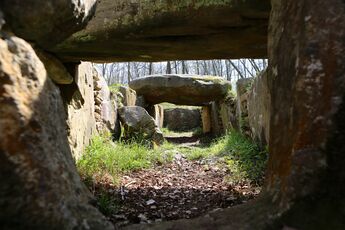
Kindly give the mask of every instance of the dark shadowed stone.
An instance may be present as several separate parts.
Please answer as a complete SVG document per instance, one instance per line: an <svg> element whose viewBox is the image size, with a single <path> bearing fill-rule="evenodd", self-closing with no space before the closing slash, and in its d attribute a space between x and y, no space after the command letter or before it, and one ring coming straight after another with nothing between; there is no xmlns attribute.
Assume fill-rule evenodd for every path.
<svg viewBox="0 0 345 230"><path fill-rule="evenodd" d="M297 229L343 229L345 225L344 219L345 191L345 138L344 120L345 106L345 5L344 0L331 0L327 1L319 0L290 1L272 0L273 9L270 26L269 49L270 64L269 71L269 81L272 86L271 99L269 147L270 155L267 174L267 188L274 196L281 209L289 209L280 225L291 226Z"/></svg>
<svg viewBox="0 0 345 230"><path fill-rule="evenodd" d="M138 134L144 136L148 139L152 140L155 144L159 145L163 143L164 139L163 135L156 123L153 117L151 117L145 109L141 107L137 106L124 106L118 109L119 118L125 130L124 133L125 137L128 138L136 137Z"/></svg>
<svg viewBox="0 0 345 230"><path fill-rule="evenodd" d="M66 121L65 112L59 90L47 76L44 66L28 43L19 38L0 35L0 155L0 178L1 182L0 191L0 227L5 230L16 229L91 229L108 230L113 229L112 225L100 214L96 208L89 204L94 199L81 181L76 169L69 146L66 130Z"/></svg>
<svg viewBox="0 0 345 230"><path fill-rule="evenodd" d="M235 58L249 57L253 58L266 57L267 53L267 28L270 9L270 0L248 0L244 1L222 0L181 0L177 1L165 0L154 0L150 1L136 0L103 0L98 3L95 15L90 21L86 28L74 34L65 41L50 50L67 60L127 61L146 61L190 59Z"/></svg>
<svg viewBox="0 0 345 230"><path fill-rule="evenodd" d="M164 112L164 127L166 127L170 130L177 131L190 131L196 128L201 128L201 116L200 109L186 108L175 108L173 109L165 109Z"/></svg>
<svg viewBox="0 0 345 230"><path fill-rule="evenodd" d="M249 120L248 113L248 99L251 88L252 88L253 78L243 78L245 79L240 79L236 82L237 102L237 106L236 111L238 119L239 127L241 132L249 136L250 134Z"/></svg>
<svg viewBox="0 0 345 230"><path fill-rule="evenodd" d="M157 104L165 102L182 105L201 105L223 98L231 88L231 84L222 78L210 76L182 75L153 75L134 80L129 83L129 86L137 92L137 94L143 96L148 104Z"/></svg>
<svg viewBox="0 0 345 230"><path fill-rule="evenodd" d="M24 0L0 0L0 7L5 15L6 23L15 34L29 41L34 41L40 45L47 49L59 42L65 39L73 33L83 28L92 16L95 10L96 0Z"/></svg>

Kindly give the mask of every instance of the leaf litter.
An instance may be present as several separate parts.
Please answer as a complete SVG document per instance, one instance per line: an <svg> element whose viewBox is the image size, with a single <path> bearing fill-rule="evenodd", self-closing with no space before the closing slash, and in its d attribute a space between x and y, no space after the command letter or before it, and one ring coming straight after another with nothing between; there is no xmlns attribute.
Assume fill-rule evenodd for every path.
<svg viewBox="0 0 345 230"><path fill-rule="evenodd" d="M215 158L192 161L188 160L180 153L176 153L172 162L162 165L158 165L153 168L140 170L123 175L121 179L120 186L114 184L109 181L102 181L92 185L92 191L97 198L105 192L114 204L112 209L104 214L118 227L139 223L144 224L171 220L195 218L206 214L213 211L226 208L244 203L251 199L255 198L260 192L260 187L246 182L230 183L225 178L230 175L226 165L220 158Z"/></svg>

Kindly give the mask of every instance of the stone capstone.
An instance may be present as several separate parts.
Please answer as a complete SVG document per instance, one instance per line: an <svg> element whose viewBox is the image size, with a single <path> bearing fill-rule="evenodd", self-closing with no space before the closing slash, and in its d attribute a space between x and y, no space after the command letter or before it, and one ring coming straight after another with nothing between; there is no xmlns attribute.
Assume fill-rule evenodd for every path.
<svg viewBox="0 0 345 230"><path fill-rule="evenodd" d="M201 128L201 116L200 109L190 108L175 108L171 109L164 109L164 127L166 127L170 130L175 131L190 131L197 128Z"/></svg>
<svg viewBox="0 0 345 230"><path fill-rule="evenodd" d="M2 182L0 189L0 221L2 229L103 229L110 230L114 227L103 217L97 209L90 204L93 199L87 188L81 181L77 171L70 151L66 129L66 121L65 112L59 89L55 85L48 77L43 64L39 59L30 45L20 38L1 34L0 39L0 157L0 178Z"/></svg>
<svg viewBox="0 0 345 230"><path fill-rule="evenodd" d="M33 41L37 43L42 47L48 49L65 39L73 33L82 29L93 15L95 10L96 0L47 0L43 1L39 0L2 0L0 3L0 7L4 14L6 23L15 34L29 41Z"/></svg>
<svg viewBox="0 0 345 230"><path fill-rule="evenodd" d="M219 77L187 75L153 75L135 79L129 83L130 88L134 89L137 93L145 98L146 103L151 104L157 104L165 102L182 105L202 105L223 98L231 88L231 83Z"/></svg>
<svg viewBox="0 0 345 230"><path fill-rule="evenodd" d="M124 106L120 108L119 107L118 112L120 120L125 129L125 137L129 138L138 136L139 135L151 140L158 145L162 144L164 140L163 134L162 133L156 124L155 120L148 113L144 108L137 106Z"/></svg>
<svg viewBox="0 0 345 230"><path fill-rule="evenodd" d="M95 15L84 29L75 33L63 42L49 49L65 60L74 61L82 60L95 61L136 61L181 60L199 60L227 58L261 58L267 56L267 28L270 11L270 0L248 0L244 1L222 0L182 0L176 1L162 0L158 1L126 0L101 0L97 5Z"/></svg>

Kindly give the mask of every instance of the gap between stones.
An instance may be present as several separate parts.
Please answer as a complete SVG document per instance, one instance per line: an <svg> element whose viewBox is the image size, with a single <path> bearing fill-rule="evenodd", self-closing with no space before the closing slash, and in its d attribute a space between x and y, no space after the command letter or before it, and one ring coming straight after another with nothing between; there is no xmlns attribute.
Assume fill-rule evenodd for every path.
<svg viewBox="0 0 345 230"><path fill-rule="evenodd" d="M111 221L118 227L122 227L132 224L143 224L173 220L194 218L221 209L244 203L251 199L257 197L261 189L259 185L243 181L234 183L229 181L230 172L223 158L216 156L211 156L199 159L193 160L187 158L186 151L197 148L205 148L210 145L212 138L206 135L195 136L190 132L181 136L179 133L164 137L167 141L177 146L172 150L166 150L172 152L173 158L171 162L159 165L156 165L152 168L139 170L122 175L120 181L119 185L114 184L111 179L100 181L89 186L90 190L97 198L100 211Z"/></svg>

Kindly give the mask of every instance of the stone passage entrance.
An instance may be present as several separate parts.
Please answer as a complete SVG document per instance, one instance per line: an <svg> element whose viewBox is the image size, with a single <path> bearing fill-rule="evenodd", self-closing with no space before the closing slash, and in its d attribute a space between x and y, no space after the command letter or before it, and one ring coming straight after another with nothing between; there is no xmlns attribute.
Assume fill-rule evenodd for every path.
<svg viewBox="0 0 345 230"><path fill-rule="evenodd" d="M209 76L187 75L171 75L159 75L149 76L133 80L129 84L130 87L136 91L139 98L141 98L140 102L142 107L149 108L148 110L152 111L151 115L155 118L156 114L150 108L156 104L164 102L172 103L178 105L202 106L201 115L202 125L204 133L212 132L217 135L219 135L221 131L224 131L224 127L220 121L220 108L214 105L224 101L228 97L233 97L231 94L231 83L219 77Z"/></svg>
<svg viewBox="0 0 345 230"><path fill-rule="evenodd" d="M74 0L19 1L1 0L0 5L0 176L2 183L0 187L0 226L4 229L114 229L113 225L107 221L93 205L92 197L80 180L70 150L75 148L68 137L69 132L66 120L85 106L84 90L77 86L85 76L75 79L76 66L82 60L99 61L164 60L251 57L269 57L267 84L270 90L269 104L269 161L264 189L259 198L247 204L213 213L194 220L183 220L145 226L130 226L133 229L344 229L345 155L344 139L345 89L345 5L344 0L305 0L187 1L182 0L177 4L172 1L117 1L103 0L97 5L95 0L80 1ZM63 91L67 91L66 99L61 97ZM38 57L39 52L47 57ZM97 107L99 116L103 112Z"/></svg>

